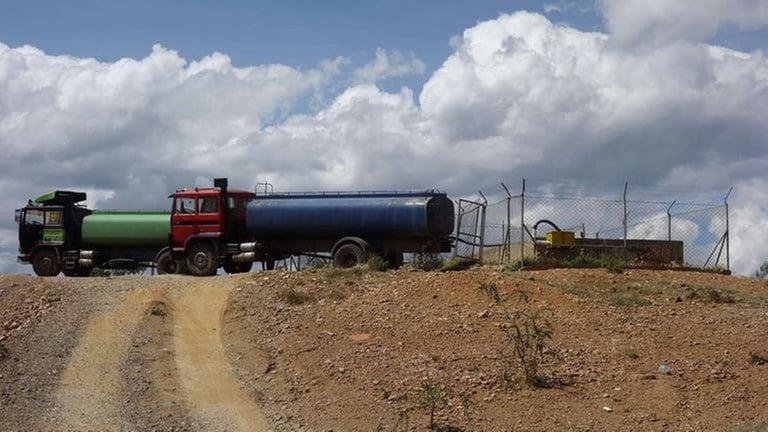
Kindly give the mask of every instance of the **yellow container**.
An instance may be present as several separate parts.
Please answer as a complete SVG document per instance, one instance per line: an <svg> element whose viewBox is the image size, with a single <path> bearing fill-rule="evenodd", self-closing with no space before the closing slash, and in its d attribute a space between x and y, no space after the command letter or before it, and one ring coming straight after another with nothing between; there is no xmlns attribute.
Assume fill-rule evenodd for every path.
<svg viewBox="0 0 768 432"><path fill-rule="evenodd" d="M546 240L553 246L564 246L573 245L575 242L575 236L574 232L566 231L551 231L546 233Z"/></svg>

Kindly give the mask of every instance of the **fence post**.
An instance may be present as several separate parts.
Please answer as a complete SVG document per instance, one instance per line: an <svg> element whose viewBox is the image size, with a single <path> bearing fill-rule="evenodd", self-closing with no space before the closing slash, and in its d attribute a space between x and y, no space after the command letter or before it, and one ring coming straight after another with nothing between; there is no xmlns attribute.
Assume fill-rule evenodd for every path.
<svg viewBox="0 0 768 432"><path fill-rule="evenodd" d="M623 199L624 214L623 215L623 236L625 252L626 252L627 242L627 221L628 217L627 208L627 198L628 182L625 182L624 188Z"/></svg>
<svg viewBox="0 0 768 432"><path fill-rule="evenodd" d="M505 253L507 260L511 261L511 204L512 196L509 190L503 182L501 184L507 195L507 214L506 231L504 234L504 242L505 246L504 247Z"/></svg>
<svg viewBox="0 0 768 432"><path fill-rule="evenodd" d="M671 210L674 205L675 205L676 201L677 200L673 200L673 201L670 205L667 210L668 222L668 241L672 240L671 234L672 228L672 222L671 224L672 219Z"/></svg>
<svg viewBox="0 0 768 432"><path fill-rule="evenodd" d="M458 254L459 243L461 226L463 214L463 210L461 206L461 200L458 200L457 203L458 211L458 215L456 229L455 244L454 249L453 258L456 258Z"/></svg>
<svg viewBox="0 0 768 432"><path fill-rule="evenodd" d="M478 258L481 265L483 261L484 239L485 229L487 200L482 191L478 191L483 200L483 203L479 211L481 211L480 216L480 230L479 247Z"/></svg>
<svg viewBox="0 0 768 432"><path fill-rule="evenodd" d="M524 265L525 251L525 217L524 219L525 211L525 198L526 182L525 178L522 179L521 202L521 212L520 216L521 220L520 251L520 269L522 269ZM534 247L534 255L535 253L535 245Z"/></svg>
<svg viewBox="0 0 768 432"><path fill-rule="evenodd" d="M726 270L730 271L730 244L729 221L729 208L728 199L734 187L731 187L726 195L724 199L725 208L726 224L725 238L726 246Z"/></svg>

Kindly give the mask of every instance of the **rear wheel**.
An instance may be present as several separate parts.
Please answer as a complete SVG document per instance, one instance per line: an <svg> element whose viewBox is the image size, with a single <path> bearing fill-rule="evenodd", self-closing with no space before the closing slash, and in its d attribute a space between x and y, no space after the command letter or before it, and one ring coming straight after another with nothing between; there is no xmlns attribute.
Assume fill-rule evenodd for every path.
<svg viewBox="0 0 768 432"><path fill-rule="evenodd" d="M386 256L387 261L390 269L397 269L402 266L404 261L404 257L402 252L388 252Z"/></svg>
<svg viewBox="0 0 768 432"><path fill-rule="evenodd" d="M62 266L55 251L51 249L41 249L35 253L32 259L33 269L38 276L49 277L57 276L62 271Z"/></svg>
<svg viewBox="0 0 768 432"><path fill-rule="evenodd" d="M173 257L171 251L166 251L161 253L156 262L157 274L174 274L179 273L179 267L176 261Z"/></svg>
<svg viewBox="0 0 768 432"><path fill-rule="evenodd" d="M253 263L251 262L247 262L239 263L231 261L231 259L226 259L223 264L224 271L230 274L243 273L248 272L251 270Z"/></svg>
<svg viewBox="0 0 768 432"><path fill-rule="evenodd" d="M215 253L212 244L205 242L198 242L191 246L188 251L186 261L189 272L196 276L204 276L215 275L219 265L218 257Z"/></svg>
<svg viewBox="0 0 768 432"><path fill-rule="evenodd" d="M334 266L340 268L351 268L363 264L366 260L366 254L362 247L355 243L348 243L339 247L335 252L333 258Z"/></svg>

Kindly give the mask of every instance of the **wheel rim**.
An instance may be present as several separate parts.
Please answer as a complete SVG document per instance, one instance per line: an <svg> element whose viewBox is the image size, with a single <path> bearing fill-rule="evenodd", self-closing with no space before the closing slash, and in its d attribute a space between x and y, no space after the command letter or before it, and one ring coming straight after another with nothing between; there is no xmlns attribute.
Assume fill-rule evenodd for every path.
<svg viewBox="0 0 768 432"><path fill-rule="evenodd" d="M208 255L204 252L199 252L194 255L194 262L195 266L201 269L207 268L209 264L209 260Z"/></svg>
<svg viewBox="0 0 768 432"><path fill-rule="evenodd" d="M358 264L359 264L359 261L356 255L351 253L349 253L344 255L340 261L341 261L342 267L347 268L353 267Z"/></svg>
<svg viewBox="0 0 768 432"><path fill-rule="evenodd" d="M53 271L54 267L54 263L52 258L48 256L44 256L40 261L41 267L46 273L49 273Z"/></svg>

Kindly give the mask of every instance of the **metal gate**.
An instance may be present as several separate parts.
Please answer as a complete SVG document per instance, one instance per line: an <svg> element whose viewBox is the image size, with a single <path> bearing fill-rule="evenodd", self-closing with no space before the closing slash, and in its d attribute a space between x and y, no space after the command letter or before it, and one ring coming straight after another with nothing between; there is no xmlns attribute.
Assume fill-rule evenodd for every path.
<svg viewBox="0 0 768 432"><path fill-rule="evenodd" d="M482 260L483 250L483 242L485 222L485 210L486 204L483 202L478 202L462 199L458 200L458 215L456 233L456 244L454 250L454 257Z"/></svg>

